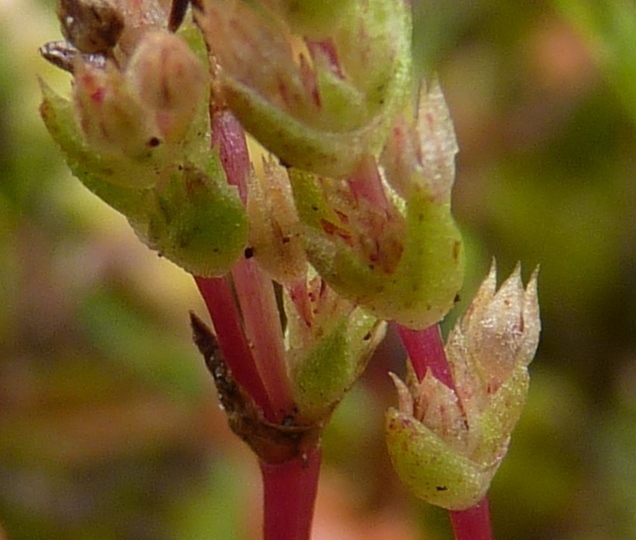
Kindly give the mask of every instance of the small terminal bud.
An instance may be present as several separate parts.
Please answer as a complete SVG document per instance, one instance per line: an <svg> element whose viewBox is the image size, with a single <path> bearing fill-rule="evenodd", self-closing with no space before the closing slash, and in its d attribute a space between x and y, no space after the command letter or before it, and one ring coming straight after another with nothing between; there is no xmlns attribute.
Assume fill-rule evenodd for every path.
<svg viewBox="0 0 636 540"><path fill-rule="evenodd" d="M539 309L537 295L537 273L533 273L528 285L524 291L518 264L510 277L496 290L496 269L494 261L488 276L481 286L466 313L449 337L448 353L455 356L468 353L484 378L481 391L491 393L497 390L518 366L526 366L531 362L537 346L540 329Z"/></svg>
<svg viewBox="0 0 636 540"><path fill-rule="evenodd" d="M113 65L107 65L105 69L98 69L82 61L76 64L75 81L73 95L76 111L80 125L88 143L98 151L111 155L129 156L137 158L148 156L151 149L146 143L159 135L153 120L134 94L130 90L123 76Z"/></svg>
<svg viewBox="0 0 636 540"><path fill-rule="evenodd" d="M144 106L155 113L157 124L165 139L169 142L177 140L182 137L194 118L206 90L206 75L204 67L185 42L179 37L166 31L150 31L145 34L129 61L126 70L126 78L129 85Z"/></svg>

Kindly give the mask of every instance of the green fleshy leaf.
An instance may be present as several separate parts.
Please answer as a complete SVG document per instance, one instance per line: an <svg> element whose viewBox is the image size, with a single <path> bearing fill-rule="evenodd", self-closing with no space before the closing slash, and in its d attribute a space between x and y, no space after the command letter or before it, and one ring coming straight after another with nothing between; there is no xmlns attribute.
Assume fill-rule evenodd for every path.
<svg viewBox="0 0 636 540"><path fill-rule="evenodd" d="M472 454L474 459L478 460L491 459L502 459L506 453L510 436L524 408L529 387L529 376L526 367L519 365L492 397L488 406L479 417L479 443Z"/></svg>
<svg viewBox="0 0 636 540"><path fill-rule="evenodd" d="M125 215L138 236L150 247L191 273L203 276L211 276L225 274L241 254L247 242L247 216L235 188L228 186L216 151L210 149L204 114L198 115L187 136L179 145L166 145L147 159L139 160L123 155L101 155L86 144L73 113L71 102L58 96L45 84L41 82L43 97L40 112L48 130L65 155L67 164L75 176L90 190L116 210ZM124 185L129 177L131 185L143 185L143 190ZM185 161L186 152L190 160Z"/></svg>
<svg viewBox="0 0 636 540"><path fill-rule="evenodd" d="M145 189L134 189L124 186L121 181L110 182L111 180L131 175L139 185L145 186L154 184L157 179L156 172L134 163L130 164L121 159L101 156L93 151L85 142L74 115L71 102L59 96L44 82L40 81L43 99L39 110L47 129L64 154L68 166L73 174L91 191L115 209L134 221L142 220L148 205L149 190Z"/></svg>
<svg viewBox="0 0 636 540"><path fill-rule="evenodd" d="M371 354L384 334L384 324L357 308L352 313L346 312L335 321L331 321L330 330L319 336L308 350L291 350L291 377L295 392L295 398L300 414L306 421L319 420L329 415L362 373Z"/></svg>
<svg viewBox="0 0 636 540"><path fill-rule="evenodd" d="M391 407L386 414L386 430L388 450L393 464L401 480L412 492L417 497L429 503L451 510L461 510L473 507L485 496L499 463L477 463L468 459L441 440L438 436L412 417L402 413Z"/></svg>
<svg viewBox="0 0 636 540"><path fill-rule="evenodd" d="M266 148L281 159L285 164L326 175L336 177L344 176L352 172L364 155L378 153L384 142L389 119L381 116L375 118L361 128L341 132L333 131L322 131L314 129L274 108L270 103L240 84L227 83L225 95L232 109L248 132L256 138ZM335 110L340 111L347 108L347 103L332 103Z"/></svg>
<svg viewBox="0 0 636 540"><path fill-rule="evenodd" d="M422 188L414 187L406 207L403 251L396 265L389 273L375 265L338 235L325 230L324 223L340 223L340 219L330 207L319 181L311 174L290 170L290 176L300 219L304 226L304 241L309 261L333 289L351 301L364 307L380 319L394 320L408 327L421 329L438 322L452 307L463 280L463 253L461 237L452 217L448 205L434 203Z"/></svg>
<svg viewBox="0 0 636 540"><path fill-rule="evenodd" d="M184 164L182 173L172 175L165 189L156 192L156 207L150 215L145 241L151 247L192 274L205 277L217 276L226 273L243 252L247 242L248 223L246 213L235 188L227 184L214 151L210 150L210 156L207 169L202 170L188 163Z"/></svg>

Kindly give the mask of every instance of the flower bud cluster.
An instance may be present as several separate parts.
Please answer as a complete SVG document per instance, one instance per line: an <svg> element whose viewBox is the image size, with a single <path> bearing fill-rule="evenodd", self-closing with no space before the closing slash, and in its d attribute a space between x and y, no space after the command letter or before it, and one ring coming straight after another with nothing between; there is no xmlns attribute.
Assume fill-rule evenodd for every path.
<svg viewBox="0 0 636 540"><path fill-rule="evenodd" d="M415 118L408 120L402 114L395 119L389 141L378 159L368 156L359 162L357 170L345 180L331 179L296 169L289 170L301 222L306 251L310 262L336 291L353 301L364 306L378 317L395 321L410 328L422 329L439 322L452 307L463 280L463 253L461 237L450 212L450 193L454 180L454 157L457 151L454 132L440 87L437 82L421 94L419 110Z"/></svg>
<svg viewBox="0 0 636 540"><path fill-rule="evenodd" d="M287 336L287 362L294 388L295 400L304 422L315 422L329 417L332 411L363 372L372 353L385 335L386 324L338 295L318 276L313 276L299 286L288 288L285 298L288 321Z"/></svg>
<svg viewBox="0 0 636 540"><path fill-rule="evenodd" d="M214 61L219 66L218 85L221 95L247 130L285 164L331 177L343 177L353 172L366 153L377 154L386 140L388 127L407 94L410 83L410 44L411 38L410 7L401 0L346 0L324 2L315 0L301 2L279 1L247 2L243 0L205 0L198 3L196 17Z"/></svg>
<svg viewBox="0 0 636 540"><path fill-rule="evenodd" d="M142 241L191 272L205 276L224 274L249 242L262 265L281 283L300 279L308 261L337 293L382 319L393 320L412 328L424 328L439 321L452 306L463 277L463 255L460 235L450 213L450 192L454 178L454 158L457 148L448 112L438 83L422 93L416 114L411 111L411 8L401 0L286 1L204 0L195 3L195 19L201 31L198 46L167 30L168 15L159 0L136 2L108 0L60 0L62 26L66 37L78 51L70 62L74 74L73 101L68 107L79 123L79 132L64 138L59 121L65 114L51 98L42 105L45 122L65 152L72 168L87 186L128 217ZM195 50L202 56L201 35L212 65L212 109L228 107L241 122L288 170L267 165L261 181L253 174L245 211L225 180L214 151L207 150L213 136L206 118L207 73ZM209 254L195 252L208 246Z"/></svg>
<svg viewBox="0 0 636 540"><path fill-rule="evenodd" d="M151 248L196 275L207 276L225 274L242 253L247 241L247 217L235 189L228 186L217 153L211 150L206 98L209 84L201 42L192 27L178 36L165 30L166 14L156 2L149 0L141 3L128 3L115 13L120 24L117 43L109 42L107 50L99 49L102 60L96 61L95 53L87 56L89 34L99 35L99 31L85 22L87 9L80 9L77 2L62 2L75 10L62 21L63 27L73 27L65 32L79 52L70 56L70 69L74 75L72 100L68 101L56 95L43 84L44 100L41 111L45 124L65 154L70 168L87 187L128 218L138 236ZM108 11L117 9L105 0L95 0L94 10L104 20Z"/></svg>
<svg viewBox="0 0 636 540"><path fill-rule="evenodd" d="M494 265L464 316L450 333L445 348L455 385L453 390L427 372L419 383L412 375L405 383L393 376L398 392L399 407L390 409L387 414L387 438L390 455L398 474L417 496L431 503L453 510L461 510L472 507L484 497L495 473L506 453L511 433L520 415L527 395L529 379L527 369L538 344L540 325L535 272L524 291L518 267L496 292L496 273Z"/></svg>

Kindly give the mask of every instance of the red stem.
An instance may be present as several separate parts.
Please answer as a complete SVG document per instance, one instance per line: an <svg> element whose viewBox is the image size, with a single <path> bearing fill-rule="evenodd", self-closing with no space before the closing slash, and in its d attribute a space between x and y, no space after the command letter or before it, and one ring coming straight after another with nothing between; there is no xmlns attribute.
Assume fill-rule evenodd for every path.
<svg viewBox="0 0 636 540"><path fill-rule="evenodd" d="M317 447L312 449L301 458L277 464L259 462L263 480L264 506L264 540L310 540L311 531L321 458L321 449Z"/></svg>
<svg viewBox="0 0 636 540"><path fill-rule="evenodd" d="M278 309L271 281L262 273L255 261L241 259L232 271L236 300L227 278L195 279L211 315L221 350L236 380L252 397L261 408L266 419L275 423L281 423L283 415L293 411L292 393L285 369L285 353ZM299 458L280 463L259 461L264 491L264 540L309 540L321 460L321 449L317 446L310 449ZM213 135L213 145L217 145L228 183L237 187L242 201L246 203L248 179L251 169L244 132L236 118L220 104L214 102L213 96L210 111Z"/></svg>
<svg viewBox="0 0 636 540"><path fill-rule="evenodd" d="M293 409L292 393L286 370L283 337L278 310L271 281L262 272L255 261L243 259L237 262L232 271L236 296L242 312L243 331L251 350L253 365L249 369L257 371L253 375L259 379L267 394L272 409L266 416L270 421L279 422ZM213 138L213 145L218 145L220 158L229 184L237 187L242 201L246 203L248 195L248 177L251 171L248 149L243 128L233 114L227 108L211 106L210 110Z"/></svg>
<svg viewBox="0 0 636 540"><path fill-rule="evenodd" d="M293 409L294 405L292 391L286 367L284 340L276 299L271 280L263 273L255 260L242 259L237 262L232 271L237 298L243 315L244 331L250 345L256 368L274 409L274 421L281 422Z"/></svg>
<svg viewBox="0 0 636 540"><path fill-rule="evenodd" d="M475 507L461 511L450 511L449 513L455 537L456 540L492 540L493 536L490 520L489 505L488 498L484 497Z"/></svg>
<svg viewBox="0 0 636 540"><path fill-rule="evenodd" d="M240 315L236 306L230 285L226 278L204 278L196 276L194 278L210 314L222 354L236 381L254 400L268 420L275 421L275 410L271 402L257 368L242 327Z"/></svg>
<svg viewBox="0 0 636 540"><path fill-rule="evenodd" d="M408 355L419 381L423 379L428 369L430 369L433 376L451 389L455 390L455 386L452 375L445 353L440 330L437 324L423 330L412 330L396 323L396 328Z"/></svg>

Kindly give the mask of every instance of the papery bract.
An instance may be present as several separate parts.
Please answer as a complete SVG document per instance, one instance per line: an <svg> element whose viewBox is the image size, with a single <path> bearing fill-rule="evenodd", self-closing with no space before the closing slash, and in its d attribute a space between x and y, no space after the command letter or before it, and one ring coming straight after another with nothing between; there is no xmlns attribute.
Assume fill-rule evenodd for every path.
<svg viewBox="0 0 636 540"><path fill-rule="evenodd" d="M291 284L299 280L304 280L307 272L307 261L300 235L300 225L292 194L286 169L270 158L262 162L262 172L253 172L249 185L249 193L246 207L250 224L249 241L253 254L259 263L276 282L283 284Z"/></svg>

